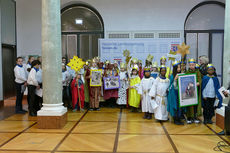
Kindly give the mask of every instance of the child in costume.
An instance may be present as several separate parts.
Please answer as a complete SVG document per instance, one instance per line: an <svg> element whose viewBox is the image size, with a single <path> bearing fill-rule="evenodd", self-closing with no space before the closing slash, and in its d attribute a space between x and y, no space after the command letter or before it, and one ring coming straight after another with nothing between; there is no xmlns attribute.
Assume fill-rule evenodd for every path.
<svg viewBox="0 0 230 153"><path fill-rule="evenodd" d="M215 114L215 110L216 108L220 108L222 105L222 97L218 91L218 90L220 87L219 81L215 74L215 68L212 64L208 64L207 67L207 72L208 74L203 77L202 82L202 90L201 88L202 94L202 104L203 110L204 124L212 124L212 118ZM219 101L218 105L216 107L215 104L216 97L218 97Z"/></svg>
<svg viewBox="0 0 230 153"><path fill-rule="evenodd" d="M188 64L189 62L189 68L186 73L187 74L196 74L197 78L198 95L198 105L192 106L190 106L186 108L187 112L186 111L187 120L187 124L191 124L192 122L199 123L200 123L200 120L197 118L202 115L201 106L201 89L200 91L201 83L201 75L199 70L195 68L196 64L196 63L195 59L189 59ZM188 94L192 94L189 91L188 89Z"/></svg>
<svg viewBox="0 0 230 153"><path fill-rule="evenodd" d="M99 86L90 86L89 90L90 92L90 109L88 110L101 110L99 109L99 105L100 89L101 87ZM97 66L97 62L95 61L98 61L94 58L92 61L92 68L91 66L90 70L98 70ZM90 75L86 76L86 80L90 80L91 77L93 77L89 74Z"/></svg>
<svg viewBox="0 0 230 153"><path fill-rule="evenodd" d="M73 110L74 112L78 110L79 107L80 111L84 111L84 102L85 98L84 91L84 84L82 78L81 80L81 75L84 75L80 72L76 72L76 76L73 80L71 84L72 94L72 104Z"/></svg>
<svg viewBox="0 0 230 153"><path fill-rule="evenodd" d="M151 75L149 75L155 79L157 78L159 74L158 69L157 62L154 62L151 66L150 72L151 70Z"/></svg>
<svg viewBox="0 0 230 153"><path fill-rule="evenodd" d="M149 95L153 101L151 104L152 104L152 108L154 109L154 113L155 119L160 120L160 121L163 120L165 121L168 120L167 103L167 91L170 83L168 78L165 77L167 69L166 66L162 65L161 67L160 65L160 76L156 78L151 89L149 93Z"/></svg>
<svg viewBox="0 0 230 153"><path fill-rule="evenodd" d="M125 63L121 63L120 68L120 74L119 72L120 80L120 87L118 91L118 95L117 104L120 105L126 105L127 103L127 96L128 80L128 75L126 70L126 66Z"/></svg>
<svg viewBox="0 0 230 153"><path fill-rule="evenodd" d="M85 77L90 75L90 68L89 70L91 60L87 60L85 65L84 66L84 80L85 78L84 87L85 103L86 101L85 106L87 108L89 107L89 103L90 99L89 101L89 96L90 90L89 92L90 86L89 88L90 83L89 79L85 79L87 78Z"/></svg>
<svg viewBox="0 0 230 153"><path fill-rule="evenodd" d="M140 60L138 60L138 65L139 69L138 74L141 80L143 78L143 74L142 61Z"/></svg>
<svg viewBox="0 0 230 153"><path fill-rule="evenodd" d="M174 63L173 61L173 73L170 77L170 83L168 97L167 96L168 100L167 110L173 118L176 125L181 125L185 124L180 120L181 113L181 109L179 107L178 90L177 79L178 81L178 74L182 73L181 72L181 65L179 61L175 61Z"/></svg>
<svg viewBox="0 0 230 153"><path fill-rule="evenodd" d="M165 56L162 56L160 59L160 65L165 65L166 66L166 62L167 60ZM167 68L166 74L166 78L170 78L171 72L172 74L170 67L165 67Z"/></svg>
<svg viewBox="0 0 230 153"><path fill-rule="evenodd" d="M138 91L138 92L141 96L142 102L142 112L144 112L144 117L142 118L147 119L152 119L152 116L153 110L150 103L151 103L151 97L149 96L149 92L153 84L155 79L151 77L150 76L150 68L144 68L144 77L141 81Z"/></svg>
<svg viewBox="0 0 230 153"><path fill-rule="evenodd" d="M132 69L130 80L129 89L129 93L128 97L129 95L128 102L130 107L131 105L131 112L133 112L137 111L137 108L139 108L140 102L140 95L138 93L138 87L141 81L139 76L138 75L138 65L134 65Z"/></svg>

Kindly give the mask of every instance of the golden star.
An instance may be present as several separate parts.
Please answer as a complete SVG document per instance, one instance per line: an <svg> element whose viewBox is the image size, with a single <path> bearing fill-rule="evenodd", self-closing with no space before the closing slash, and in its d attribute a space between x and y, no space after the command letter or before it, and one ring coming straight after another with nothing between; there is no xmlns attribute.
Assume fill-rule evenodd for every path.
<svg viewBox="0 0 230 153"><path fill-rule="evenodd" d="M183 42L182 45L178 45L178 49L177 52L179 55L180 53L183 59L185 56L185 55L190 54L189 48L191 47L187 45Z"/></svg>
<svg viewBox="0 0 230 153"><path fill-rule="evenodd" d="M130 51L126 49L126 50L123 51L123 56L127 57L128 56L130 55Z"/></svg>
<svg viewBox="0 0 230 153"><path fill-rule="evenodd" d="M71 58L70 61L67 65L71 67L71 69L73 69L77 72L81 70L85 64L84 60L83 62L82 59L77 57L78 56L74 56L72 60Z"/></svg>

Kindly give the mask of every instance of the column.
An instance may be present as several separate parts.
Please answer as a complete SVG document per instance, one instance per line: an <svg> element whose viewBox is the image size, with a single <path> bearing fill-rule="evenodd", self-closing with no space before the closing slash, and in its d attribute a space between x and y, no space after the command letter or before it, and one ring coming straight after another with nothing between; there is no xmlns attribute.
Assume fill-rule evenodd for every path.
<svg viewBox="0 0 230 153"><path fill-rule="evenodd" d="M63 106L62 99L62 75L61 54L62 56L61 49L61 25L60 4L60 0L42 0L42 54L43 88L43 106L39 112L38 110L38 128L62 128L66 124L67 116L67 109Z"/></svg>
<svg viewBox="0 0 230 153"><path fill-rule="evenodd" d="M223 67L223 84L225 87L226 89L228 86L228 80L230 80L230 79L227 73L229 68L230 58L230 0L226 0L225 13L225 21L224 42L224 53L223 58L224 56Z"/></svg>

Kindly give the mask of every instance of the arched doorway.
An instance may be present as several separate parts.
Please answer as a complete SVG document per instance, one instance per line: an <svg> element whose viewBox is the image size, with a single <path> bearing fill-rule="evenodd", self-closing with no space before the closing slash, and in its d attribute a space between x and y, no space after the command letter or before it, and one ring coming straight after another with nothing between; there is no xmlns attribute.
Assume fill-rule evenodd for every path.
<svg viewBox="0 0 230 153"><path fill-rule="evenodd" d="M104 37L104 26L102 18L98 12L98 11L94 9L94 8L84 4L73 4L62 9L61 15L62 29L62 55L68 59L68 60L74 56L72 55L76 55L84 59L84 60L98 56L98 39Z"/></svg>
<svg viewBox="0 0 230 153"><path fill-rule="evenodd" d="M210 63L214 64L217 70L217 75L221 82L222 82L223 67L223 56L222 58L223 53L224 31L225 6L225 4L219 2L213 1L208 1L201 3L194 7L189 13L186 18L184 26L185 42L192 47L190 49L191 54L187 57L192 57L197 59L198 61L199 56L203 55L207 55L209 57Z"/></svg>

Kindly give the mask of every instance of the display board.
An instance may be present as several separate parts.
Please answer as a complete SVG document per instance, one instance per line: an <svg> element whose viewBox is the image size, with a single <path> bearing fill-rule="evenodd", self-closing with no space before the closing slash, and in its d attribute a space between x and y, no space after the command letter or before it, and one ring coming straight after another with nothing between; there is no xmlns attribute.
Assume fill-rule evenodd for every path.
<svg viewBox="0 0 230 153"><path fill-rule="evenodd" d="M136 39L99 39L99 57L100 55L102 61L108 60L112 61L117 60L118 62L125 61L125 57L123 55L123 51L125 50L129 50L131 56L137 58L143 62L143 66L145 63L145 61L148 55L150 54L154 56L153 62L157 60L158 64L160 63L160 59L162 56L166 56L167 58L167 54L171 51L170 50L176 51L177 50L177 46L181 44L183 39L179 38L154 38L148 39L150 38L142 39L138 39L134 38ZM167 66L171 62L166 62L168 63ZM178 56L178 60L180 60L179 58Z"/></svg>

